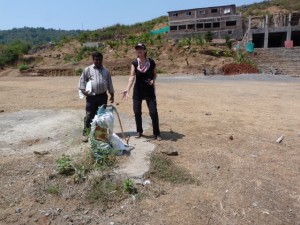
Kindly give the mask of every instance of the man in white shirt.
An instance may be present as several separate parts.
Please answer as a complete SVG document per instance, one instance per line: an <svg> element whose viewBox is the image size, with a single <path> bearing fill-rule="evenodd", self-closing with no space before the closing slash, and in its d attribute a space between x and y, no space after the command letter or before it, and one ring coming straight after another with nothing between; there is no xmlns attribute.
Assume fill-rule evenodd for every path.
<svg viewBox="0 0 300 225"><path fill-rule="evenodd" d="M97 112L98 108L105 104L107 104L108 98L107 92L111 93L110 94L110 102L113 103L114 101L114 90L112 81L110 73L108 69L103 66L103 55L99 52L95 52L92 56L94 64L91 65L85 68L80 77L79 88L86 97L86 115L84 119L83 140L85 142L89 141L87 137L89 132L88 131L91 126L92 121ZM86 85L90 80L91 82L92 91L90 92L86 91Z"/></svg>

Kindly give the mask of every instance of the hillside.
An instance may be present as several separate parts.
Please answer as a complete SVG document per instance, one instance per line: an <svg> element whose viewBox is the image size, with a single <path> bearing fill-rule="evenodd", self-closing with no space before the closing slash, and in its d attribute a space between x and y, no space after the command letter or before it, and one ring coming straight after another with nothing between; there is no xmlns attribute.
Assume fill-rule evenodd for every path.
<svg viewBox="0 0 300 225"><path fill-rule="evenodd" d="M298 0L267 0L247 5L243 5L238 7L238 11L242 13L243 13L244 16L255 15L259 15L270 14L282 11L299 11L300 9L300 1Z"/></svg>
<svg viewBox="0 0 300 225"><path fill-rule="evenodd" d="M62 39L56 44L50 46L48 45L35 48L31 55L26 55L19 61L19 65L24 64L35 68L33 71L38 73L55 74L55 70L59 70L63 68L80 71L91 62L90 56L92 51L98 50L104 53L106 66L111 70L113 74L127 74L128 72L131 60L135 57L134 46L137 42L144 42L148 47L148 55L154 58L157 62L160 73L192 73L197 74L202 73L204 69L208 69L211 73L218 72L223 64L230 63L235 60L235 54L230 48L235 45L232 41L228 46L226 43L220 44L211 43L206 37L200 37L192 39L188 38L183 39L176 43L167 39L167 35L150 35L150 30L162 28L167 25L168 19L165 15L146 22L129 25L124 25L118 24L93 31L80 32L78 31L70 31L69 35ZM250 15L259 15L275 13L281 11L291 11L300 9L299 0L272 0L238 7L238 11L242 12L244 16ZM81 46L85 42L92 42L95 41L100 42L104 45L98 49L94 48L87 49ZM34 29L28 28L24 28L25 35L33 37ZM48 35L46 39L48 41L58 37L58 34L52 38ZM39 28L41 32L57 32ZM59 31L62 36L64 31L63 31Z"/></svg>
<svg viewBox="0 0 300 225"><path fill-rule="evenodd" d="M81 41L93 41L113 39L119 39L129 35L149 32L153 29L156 29L161 27L167 25L168 19L166 15L152 20L131 25L127 25L117 24L113 26L106 27L93 31L69 30L71 31L40 28L32 28L28 27L20 28L15 28L11 30L0 30L0 44L5 44L17 41L24 41L32 45L44 44L50 42L59 42L62 38L77 37ZM259 15L281 11L295 11L300 10L300 0L267 0L247 5L238 6L238 11L243 13L244 16L253 15Z"/></svg>
<svg viewBox="0 0 300 225"><path fill-rule="evenodd" d="M23 28L16 28L9 30L0 30L0 44L7 44L12 43L16 41L23 41L31 45L37 45L46 43L51 42L57 42L63 38L64 37L76 37L82 31L77 30L73 30L69 31L63 30L48 29L42 28L35 28L25 27Z"/></svg>

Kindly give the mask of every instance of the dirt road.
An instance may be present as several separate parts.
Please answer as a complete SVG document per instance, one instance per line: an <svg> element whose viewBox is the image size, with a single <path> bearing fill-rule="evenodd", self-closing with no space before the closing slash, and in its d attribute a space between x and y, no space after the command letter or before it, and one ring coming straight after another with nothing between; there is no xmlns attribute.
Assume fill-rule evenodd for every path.
<svg viewBox="0 0 300 225"><path fill-rule="evenodd" d="M281 77L257 77L223 78L183 77L171 78L167 76L157 81L158 105L163 141L156 143L156 152L171 148L178 150L180 156L171 158L178 165L185 168L200 181L200 185L174 185L158 182L152 186L160 185L164 192L159 197L144 198L140 201L127 200L104 212L99 212L97 205L85 202L82 192L73 193L71 185L66 180L66 191L60 196L53 197L45 193L46 180L55 168L55 154L39 158L33 155L12 152L9 154L1 152L0 224L40 224L43 219L54 224L136 224L261 224L292 224L299 225L300 217L300 169L299 165L300 159L299 151L300 147L300 80ZM0 80L0 110L4 110L0 117L22 110L34 110L41 113L51 110L58 110L62 112L75 111L82 115L85 101L79 101L76 88L79 77L24 77L2 76ZM117 109L128 117L132 116L132 102L123 102L120 95L116 94ZM124 89L127 83L127 77L113 77L117 94ZM283 134L285 137L281 144L276 143L276 139ZM143 117L148 118L147 108L143 105ZM72 146L80 146L80 142L73 140ZM11 126L5 121L0 121L2 126ZM146 134L151 135L151 129L147 129ZM30 133L30 126L23 132ZM78 125L74 133L80 132ZM59 138L63 139L63 129ZM16 209L22 209L21 213Z"/></svg>

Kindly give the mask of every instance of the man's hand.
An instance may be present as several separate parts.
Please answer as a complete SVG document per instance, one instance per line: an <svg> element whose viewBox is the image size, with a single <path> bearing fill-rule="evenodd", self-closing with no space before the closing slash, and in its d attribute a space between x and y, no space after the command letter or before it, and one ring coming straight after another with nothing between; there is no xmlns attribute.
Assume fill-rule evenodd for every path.
<svg viewBox="0 0 300 225"><path fill-rule="evenodd" d="M86 90L81 90L83 94L83 95L88 96L90 95L89 92L85 91Z"/></svg>
<svg viewBox="0 0 300 225"><path fill-rule="evenodd" d="M123 99L128 100L129 96L129 91L125 90L120 94L124 95L122 97L122 100L125 100Z"/></svg>
<svg viewBox="0 0 300 225"><path fill-rule="evenodd" d="M110 94L110 99L109 99L111 103L114 103L114 94Z"/></svg>

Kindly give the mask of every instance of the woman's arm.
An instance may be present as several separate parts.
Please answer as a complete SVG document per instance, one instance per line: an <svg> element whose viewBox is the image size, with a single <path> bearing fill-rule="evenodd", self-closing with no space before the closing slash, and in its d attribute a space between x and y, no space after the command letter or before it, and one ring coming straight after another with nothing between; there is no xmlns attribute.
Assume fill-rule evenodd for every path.
<svg viewBox="0 0 300 225"><path fill-rule="evenodd" d="M134 82L135 78L135 69L134 65L131 65L131 69L129 78L127 88L122 92L123 96L122 99L128 100L129 96L129 93Z"/></svg>
<svg viewBox="0 0 300 225"><path fill-rule="evenodd" d="M157 77L157 72L155 67L153 70L153 80L150 81L150 85L151 85L155 86L155 82Z"/></svg>

